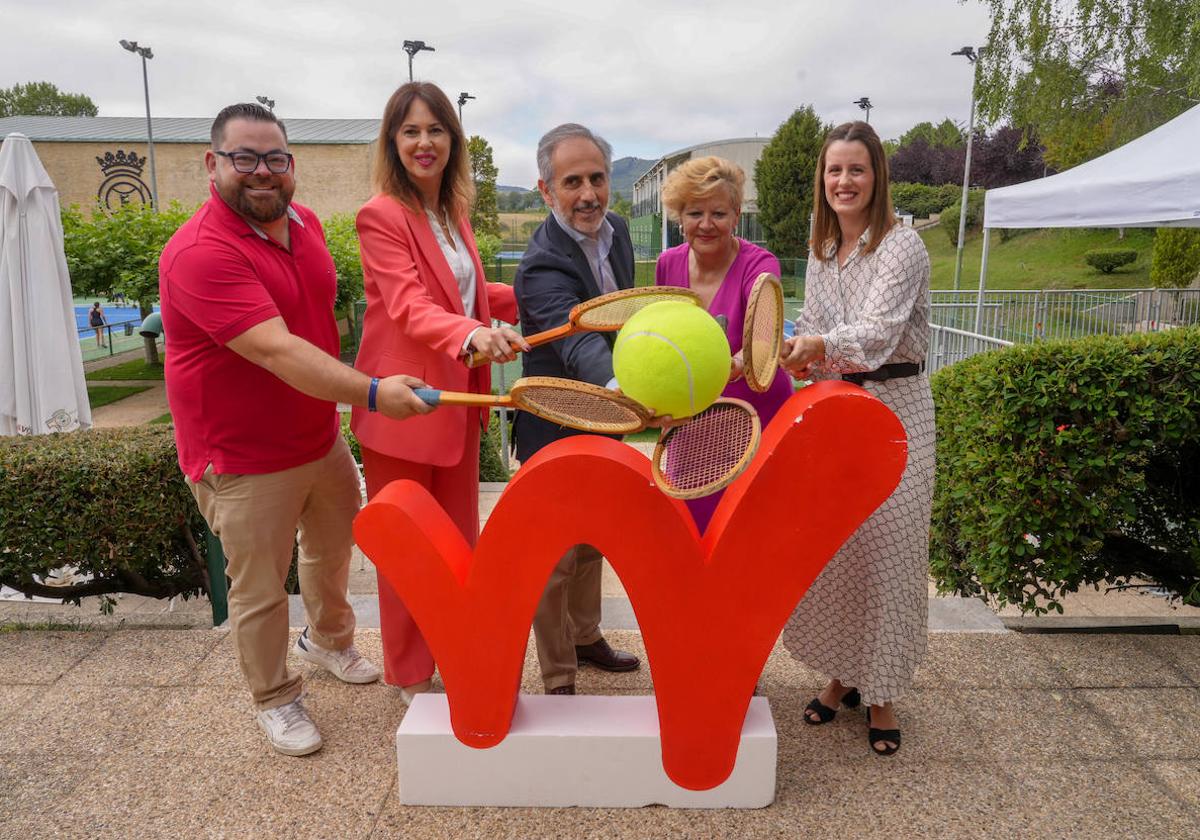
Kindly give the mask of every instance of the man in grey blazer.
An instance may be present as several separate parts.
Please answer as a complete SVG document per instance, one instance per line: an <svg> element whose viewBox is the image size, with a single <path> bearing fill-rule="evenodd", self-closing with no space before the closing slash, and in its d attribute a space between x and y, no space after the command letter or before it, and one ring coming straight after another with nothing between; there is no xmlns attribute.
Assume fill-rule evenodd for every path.
<svg viewBox="0 0 1200 840"><path fill-rule="evenodd" d="M634 266L632 244L626 222L608 209L611 145L579 124L563 124L549 131L538 144L539 188L551 213L532 236L516 273L515 288L523 330L527 335L566 323L572 307L595 296L632 287ZM612 649L600 633L602 555L590 545L576 545L563 556L548 582L534 618L533 626L546 693L574 695L577 664L586 663L610 671L636 670L640 663L634 655ZM523 355L523 376L557 376L606 386L612 379L612 333L584 333L535 348ZM523 462L548 443L578 433L523 412L518 412L514 432L517 457Z"/></svg>

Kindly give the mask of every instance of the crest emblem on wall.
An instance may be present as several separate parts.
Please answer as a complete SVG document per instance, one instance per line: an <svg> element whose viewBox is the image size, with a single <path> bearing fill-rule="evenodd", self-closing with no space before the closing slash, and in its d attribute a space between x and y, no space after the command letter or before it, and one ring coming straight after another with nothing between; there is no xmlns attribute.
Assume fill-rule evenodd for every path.
<svg viewBox="0 0 1200 840"><path fill-rule="evenodd" d="M132 202L147 204L151 203L151 191L140 177L147 158L134 152L119 150L115 152L110 151L96 158L102 172L103 178L98 190L97 196L101 206L110 211L116 210Z"/></svg>

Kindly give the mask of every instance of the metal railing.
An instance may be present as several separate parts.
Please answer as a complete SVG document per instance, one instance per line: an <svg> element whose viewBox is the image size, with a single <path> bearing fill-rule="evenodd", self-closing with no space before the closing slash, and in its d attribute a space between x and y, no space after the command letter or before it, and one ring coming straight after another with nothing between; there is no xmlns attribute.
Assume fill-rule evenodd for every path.
<svg viewBox="0 0 1200 840"><path fill-rule="evenodd" d="M89 361L143 347L143 339L137 331L141 324L141 318L127 321L106 324L99 327L87 326L77 327L83 361ZM100 330L100 340L96 336L96 330Z"/></svg>
<svg viewBox="0 0 1200 840"><path fill-rule="evenodd" d="M932 373L942 368L980 353L1012 346L1014 342L931 323L930 338L926 359L926 370Z"/></svg>
<svg viewBox="0 0 1200 840"><path fill-rule="evenodd" d="M1200 289L1143 289L1102 290L990 290L985 292L981 306L977 292L967 291L936 290L931 293L932 306L931 321L935 324L1019 343L1050 339L1064 339L1103 334L1112 335L1156 331L1200 323Z"/></svg>

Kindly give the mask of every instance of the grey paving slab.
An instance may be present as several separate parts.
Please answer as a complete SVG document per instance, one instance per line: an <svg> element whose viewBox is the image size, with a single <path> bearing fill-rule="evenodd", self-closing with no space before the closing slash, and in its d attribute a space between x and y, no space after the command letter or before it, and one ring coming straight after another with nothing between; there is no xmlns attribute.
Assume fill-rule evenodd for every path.
<svg viewBox="0 0 1200 840"><path fill-rule="evenodd" d="M204 632L191 632L176 630L133 629L111 634L103 643L92 651L66 678L76 685L162 686L183 684L191 673L221 639L217 635Z"/></svg>
<svg viewBox="0 0 1200 840"><path fill-rule="evenodd" d="M16 818L22 818L32 823L67 800L94 764L90 758L42 752L25 752L11 749L20 745L0 741L0 794L4 802L0 809L0 837L24 836L16 831Z"/></svg>
<svg viewBox="0 0 1200 840"><path fill-rule="evenodd" d="M1190 688L1122 689L1080 690L1077 695L1107 718L1126 752L1141 758L1166 759L1200 759L1200 690Z"/></svg>
<svg viewBox="0 0 1200 840"><path fill-rule="evenodd" d="M71 756L128 753L143 747L147 722L153 720L158 706L169 689L116 687L81 685L69 686L60 684L51 687L22 708L0 721L0 743L32 753L60 753Z"/></svg>
<svg viewBox="0 0 1200 840"><path fill-rule="evenodd" d="M1192 809L1200 821L1200 760L1189 760L1187 761L1153 761L1149 765L1171 792L1186 806Z"/></svg>
<svg viewBox="0 0 1200 840"><path fill-rule="evenodd" d="M1046 688L1067 686L1066 673L1038 653L1039 647L1031 644L1026 636L1017 633L989 634L983 642L976 634L937 633L929 635L927 656L915 674L915 686L919 688Z"/></svg>
<svg viewBox="0 0 1200 840"><path fill-rule="evenodd" d="M931 633L968 633L972 632L985 633L1008 633L1008 628L984 602L978 599L949 596L938 596L929 599L928 627Z"/></svg>
<svg viewBox="0 0 1200 840"><path fill-rule="evenodd" d="M68 671L76 667L107 640L109 633L101 631L17 631L0 634L0 684L47 684L55 682Z"/></svg>
<svg viewBox="0 0 1200 840"><path fill-rule="evenodd" d="M1009 769L1018 781L1020 796L1013 800L1021 823L1030 837L1093 838L1192 838L1196 837L1197 815L1176 797L1173 791L1166 787L1149 764L1130 761L1109 762L1055 761L1021 763Z"/></svg>
<svg viewBox="0 0 1200 840"><path fill-rule="evenodd" d="M1159 658L1171 663L1190 685L1200 686L1200 633L1175 636L1147 636L1142 638L1142 647L1152 652Z"/></svg>
<svg viewBox="0 0 1200 840"><path fill-rule="evenodd" d="M43 690L40 686L28 685L14 685L0 684L0 721L21 710L35 698L41 695Z"/></svg>
<svg viewBox="0 0 1200 840"><path fill-rule="evenodd" d="M1147 637L1131 634L1025 634L1026 642L1029 648L1051 664L1065 671L1068 686L1074 687L1140 687L1177 686L1185 684L1186 676L1174 663L1160 656L1157 647L1144 643Z"/></svg>
<svg viewBox="0 0 1200 840"><path fill-rule="evenodd" d="M979 748L994 761L1034 759L1045 761L1055 760L1116 759L1126 754L1124 744L1116 737L1108 718L1070 690L1025 689L1021 690L967 690L961 694L963 701L972 712Z"/></svg>

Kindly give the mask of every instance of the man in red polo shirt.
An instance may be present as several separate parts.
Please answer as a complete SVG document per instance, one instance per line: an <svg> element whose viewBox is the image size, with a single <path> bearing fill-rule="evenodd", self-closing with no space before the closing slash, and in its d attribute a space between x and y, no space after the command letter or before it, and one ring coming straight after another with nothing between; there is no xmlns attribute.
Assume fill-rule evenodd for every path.
<svg viewBox="0 0 1200 840"><path fill-rule="evenodd" d="M161 310L167 346L165 377L181 468L207 522L222 541L232 582L229 601L231 627L241 667L258 710L257 721L277 751L300 756L321 748L321 736L301 703L301 676L287 670L288 602L284 585L299 530L299 581L310 624L296 641L295 653L351 683L373 682L380 672L353 648L355 617L347 598L352 520L360 505L359 475L340 430L337 402L360 405L398 419L431 411L410 389L424 384L411 377L372 378L338 361L339 337L334 320L335 270L319 221L309 209L290 203L296 183L284 127L269 110L248 103L225 107L214 121L205 160L212 196L169 241L160 259Z"/></svg>

